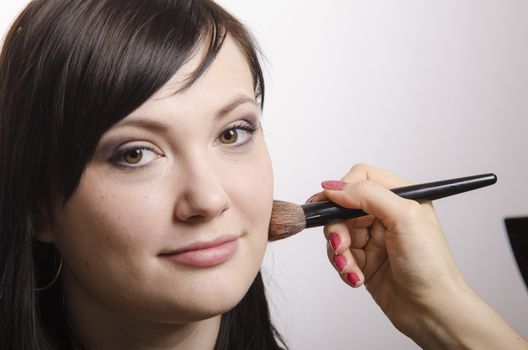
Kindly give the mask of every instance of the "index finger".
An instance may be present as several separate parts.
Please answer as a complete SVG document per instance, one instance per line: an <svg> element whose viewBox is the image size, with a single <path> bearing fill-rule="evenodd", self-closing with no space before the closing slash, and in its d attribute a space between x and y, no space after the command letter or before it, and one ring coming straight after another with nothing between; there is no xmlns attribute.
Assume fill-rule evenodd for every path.
<svg viewBox="0 0 528 350"><path fill-rule="evenodd" d="M405 186L410 184L410 183L391 173L382 169L368 165L364 164L355 164L349 171L342 179L343 182L351 183L360 182L365 180L369 180L389 189Z"/></svg>
<svg viewBox="0 0 528 350"><path fill-rule="evenodd" d="M399 223L405 226L416 220L416 212L420 204L416 201L405 199L399 196L386 188L371 180L364 180L358 182L350 183L342 182L339 188L329 188L324 192L328 195L329 200L345 208L359 208L381 220L387 229L391 230Z"/></svg>

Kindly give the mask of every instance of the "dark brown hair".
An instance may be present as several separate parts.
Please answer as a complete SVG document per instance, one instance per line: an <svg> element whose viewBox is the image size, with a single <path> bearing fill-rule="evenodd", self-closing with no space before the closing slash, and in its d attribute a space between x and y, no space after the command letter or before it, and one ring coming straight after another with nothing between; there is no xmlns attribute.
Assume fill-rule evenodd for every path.
<svg viewBox="0 0 528 350"><path fill-rule="evenodd" d="M18 17L7 34L0 58L0 311L0 349L71 349L76 341L65 320L60 282L42 293L34 293L35 286L51 279L56 268L53 245L39 244L33 238L37 217L58 200L66 202L77 186L81 175L102 134L114 124L136 109L170 79L198 48L205 45L208 50L201 64L187 82L188 87L203 73L215 58L227 34L233 37L246 57L253 77L255 93L262 106L264 97L264 83L257 49L251 36L241 23L211 0L33 0ZM249 291L239 305L223 316L216 349L279 349L280 337L271 323L260 272Z"/></svg>

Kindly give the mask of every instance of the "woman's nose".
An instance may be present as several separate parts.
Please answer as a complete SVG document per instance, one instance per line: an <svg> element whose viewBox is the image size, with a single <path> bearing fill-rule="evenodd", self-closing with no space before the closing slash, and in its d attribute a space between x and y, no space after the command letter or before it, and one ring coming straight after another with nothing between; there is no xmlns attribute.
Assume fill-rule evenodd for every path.
<svg viewBox="0 0 528 350"><path fill-rule="evenodd" d="M231 207L230 199L223 186L220 178L216 174L214 170L209 167L202 166L187 173L187 178L179 183L183 186L175 204L175 215L177 220L185 222L206 222L220 215Z"/></svg>

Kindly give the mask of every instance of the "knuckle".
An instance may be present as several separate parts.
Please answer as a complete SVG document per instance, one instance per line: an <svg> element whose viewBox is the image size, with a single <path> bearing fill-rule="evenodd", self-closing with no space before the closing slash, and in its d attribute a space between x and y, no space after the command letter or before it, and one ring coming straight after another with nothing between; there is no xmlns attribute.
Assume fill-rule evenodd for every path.
<svg viewBox="0 0 528 350"><path fill-rule="evenodd" d="M361 180L355 184L357 188L356 190L361 192L362 193L367 193L371 192L374 187L374 183L372 181L368 180Z"/></svg>
<svg viewBox="0 0 528 350"><path fill-rule="evenodd" d="M328 225L325 225L323 228L323 233L325 238L327 239L329 238L330 230Z"/></svg>
<svg viewBox="0 0 528 350"><path fill-rule="evenodd" d="M402 215L406 220L408 222L414 222L420 219L423 215L423 209L421 205L417 202L412 200L408 200L402 207L403 211L403 215Z"/></svg>
<svg viewBox="0 0 528 350"><path fill-rule="evenodd" d="M327 244L327 255L330 263L333 264L334 257L335 255L329 244Z"/></svg>
<svg viewBox="0 0 528 350"><path fill-rule="evenodd" d="M348 173L366 173L370 167L367 164L363 163L355 163L350 169Z"/></svg>
<svg viewBox="0 0 528 350"><path fill-rule="evenodd" d="M330 234L338 231L340 227L336 223L332 223L324 226L323 231L326 240L327 238L327 241L330 237Z"/></svg>

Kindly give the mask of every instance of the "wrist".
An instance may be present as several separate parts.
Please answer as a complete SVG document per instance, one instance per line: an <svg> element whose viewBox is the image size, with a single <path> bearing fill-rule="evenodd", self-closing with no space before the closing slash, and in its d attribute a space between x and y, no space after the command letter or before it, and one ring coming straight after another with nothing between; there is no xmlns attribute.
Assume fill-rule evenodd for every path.
<svg viewBox="0 0 528 350"><path fill-rule="evenodd" d="M460 314L467 314L471 312L472 305L476 296L466 283L461 279L445 281L429 293L428 296L417 301L417 324L410 336L422 349L456 349L465 348L461 345L463 341L462 336L453 321L459 318Z"/></svg>
<svg viewBox="0 0 528 350"><path fill-rule="evenodd" d="M425 349L504 349L508 348L523 349L528 349L528 344L486 303L463 281L446 286L441 292L441 296L438 296L434 303L424 305L424 311L421 317L421 326L413 338L418 345Z"/></svg>
<svg viewBox="0 0 528 350"><path fill-rule="evenodd" d="M414 339L417 344L424 349L461 349L465 348L463 344L465 342L463 329L459 324L467 322L460 317L471 314L476 302L475 299L477 297L465 283L445 283L443 287L436 290L430 298L420 304L421 314L420 312L419 322Z"/></svg>

